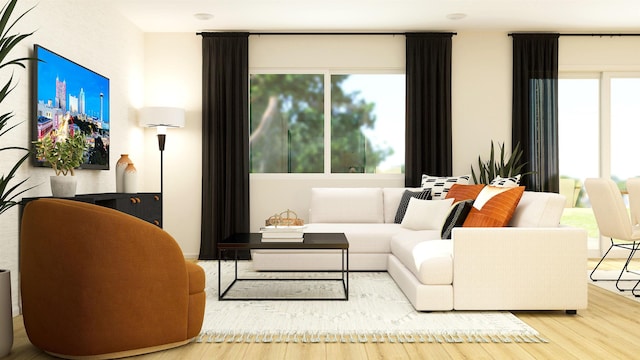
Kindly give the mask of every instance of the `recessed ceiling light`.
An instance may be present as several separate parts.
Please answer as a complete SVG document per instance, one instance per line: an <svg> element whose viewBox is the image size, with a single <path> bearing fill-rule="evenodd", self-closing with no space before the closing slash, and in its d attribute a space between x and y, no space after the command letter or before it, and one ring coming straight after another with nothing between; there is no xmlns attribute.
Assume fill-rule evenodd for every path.
<svg viewBox="0 0 640 360"><path fill-rule="evenodd" d="M209 13L197 13L193 15L196 19L201 20L208 20L214 17L214 15Z"/></svg>
<svg viewBox="0 0 640 360"><path fill-rule="evenodd" d="M446 18L450 20L459 20L464 19L467 15L464 13L452 13L446 15Z"/></svg>

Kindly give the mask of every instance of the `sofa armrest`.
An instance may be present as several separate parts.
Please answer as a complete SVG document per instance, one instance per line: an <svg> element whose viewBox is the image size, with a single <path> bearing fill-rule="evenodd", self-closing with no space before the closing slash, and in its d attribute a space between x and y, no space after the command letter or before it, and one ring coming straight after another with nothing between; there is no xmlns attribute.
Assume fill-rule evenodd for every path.
<svg viewBox="0 0 640 360"><path fill-rule="evenodd" d="M555 309L574 310L587 308L587 234L585 230L571 227L537 228L516 228L455 228L452 235L454 258L454 305L455 309L522 310L550 310Z"/></svg>

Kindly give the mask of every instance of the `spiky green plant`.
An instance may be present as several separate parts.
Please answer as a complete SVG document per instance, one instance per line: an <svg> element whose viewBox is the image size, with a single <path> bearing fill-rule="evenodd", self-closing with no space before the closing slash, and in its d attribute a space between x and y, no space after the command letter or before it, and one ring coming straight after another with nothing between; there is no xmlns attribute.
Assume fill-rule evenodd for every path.
<svg viewBox="0 0 640 360"><path fill-rule="evenodd" d="M504 143L498 145L500 153L498 158L496 158L495 151L494 142L491 140L491 150L489 159L484 163L479 155L478 160L478 173L476 173L472 165L471 168L472 178L476 184L488 184L498 176L503 177L511 177L519 174L523 176L527 174L521 172L526 163L522 163L523 150L520 147L518 142L508 158L504 147Z"/></svg>
<svg viewBox="0 0 640 360"><path fill-rule="evenodd" d="M22 34L9 34L17 22L33 9L33 7L29 9L20 15L13 21L10 20L18 0L9 0L0 11L0 69L14 65L24 68L26 68L25 63L34 59L26 57L12 59L8 58L10 51L20 42L33 34L33 32ZM15 198L31 188L21 188L28 179L24 179L12 185L10 184L14 178L19 168L30 156L30 151L26 148L14 146L6 146L0 147L0 151L7 151L11 150L24 151L25 153L14 165L7 174L0 175L0 214L18 204ZM0 138L19 124L9 126L9 122L14 116L13 112L0 114ZM13 73L0 90L0 105L7 97L15 88Z"/></svg>

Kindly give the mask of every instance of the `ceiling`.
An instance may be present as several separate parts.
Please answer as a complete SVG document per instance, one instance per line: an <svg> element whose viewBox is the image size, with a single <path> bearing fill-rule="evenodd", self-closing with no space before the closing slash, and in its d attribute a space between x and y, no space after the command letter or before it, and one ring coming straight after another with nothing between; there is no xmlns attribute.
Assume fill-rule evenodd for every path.
<svg viewBox="0 0 640 360"><path fill-rule="evenodd" d="M609 32L640 32L640 1L636 0L108 0L112 4L144 32L248 31L259 32L375 32L433 31L460 31L469 30ZM193 16L200 13L213 15L211 19L200 20ZM453 14L464 14L463 18L455 20L447 18Z"/></svg>

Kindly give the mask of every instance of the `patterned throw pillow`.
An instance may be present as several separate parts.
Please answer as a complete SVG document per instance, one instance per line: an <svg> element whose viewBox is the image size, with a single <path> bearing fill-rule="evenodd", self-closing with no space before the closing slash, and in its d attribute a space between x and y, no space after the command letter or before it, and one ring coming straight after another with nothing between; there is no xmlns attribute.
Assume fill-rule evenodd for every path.
<svg viewBox="0 0 640 360"><path fill-rule="evenodd" d="M465 227L503 227L507 225L512 217L526 187L522 186L511 188L502 188L490 186L486 186L477 197L463 225ZM484 194L492 195L488 197ZM481 205L476 203L482 202Z"/></svg>
<svg viewBox="0 0 640 360"><path fill-rule="evenodd" d="M455 184L465 184L465 185L469 183L470 175L467 175L455 177L439 177L426 175L422 175L421 187L425 189L431 189L431 199L445 199L447 193L451 187Z"/></svg>
<svg viewBox="0 0 640 360"><path fill-rule="evenodd" d="M454 202L465 200L475 200L478 195L485 186L485 184L478 184L468 185L454 184L447 193L446 198L455 198Z"/></svg>
<svg viewBox="0 0 640 360"><path fill-rule="evenodd" d="M521 175L519 174L513 177L511 177L503 178L498 175L496 178L491 181L489 185L499 187L515 187L519 186Z"/></svg>
<svg viewBox="0 0 640 360"><path fill-rule="evenodd" d="M394 223L400 224L404 217L408 206L410 198L416 198L422 200L426 200L429 198L431 191L430 189L419 191L415 191L405 190L400 201L397 211L395 216Z"/></svg>
<svg viewBox="0 0 640 360"><path fill-rule="evenodd" d="M474 200L471 199L459 201L453 204L449 213L446 218L442 227L441 234L441 239L451 239L451 234L454 227L461 227L470 211Z"/></svg>

